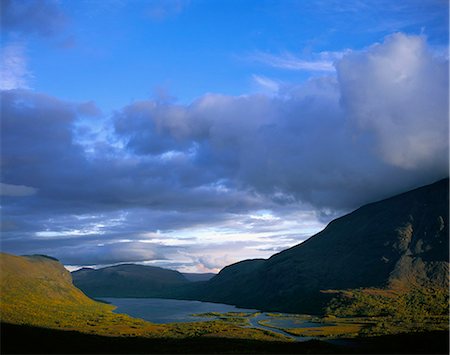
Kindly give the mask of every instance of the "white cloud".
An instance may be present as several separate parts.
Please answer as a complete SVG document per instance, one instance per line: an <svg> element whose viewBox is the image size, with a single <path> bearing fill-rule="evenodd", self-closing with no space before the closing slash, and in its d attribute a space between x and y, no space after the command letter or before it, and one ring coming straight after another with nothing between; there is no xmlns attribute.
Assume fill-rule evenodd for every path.
<svg viewBox="0 0 450 355"><path fill-rule="evenodd" d="M32 76L27 67L27 61L25 53L25 45L18 43L11 43L2 48L0 72L0 90L7 90L23 88L28 88L28 84Z"/></svg>
<svg viewBox="0 0 450 355"><path fill-rule="evenodd" d="M337 68L343 103L353 123L374 137L377 151L385 162L405 169L426 169L438 165L445 167L447 158L448 142L448 59L434 56L432 51L428 47L424 36L409 36L398 33L386 38L385 43L373 45L365 51L350 53L337 62Z"/></svg>
<svg viewBox="0 0 450 355"><path fill-rule="evenodd" d="M276 81L262 75L258 75L254 74L252 77L253 81L263 89L274 93L278 92L280 86L279 82Z"/></svg>
<svg viewBox="0 0 450 355"><path fill-rule="evenodd" d="M288 70L316 71L329 72L334 72L335 70L331 56L323 56L320 58L313 60L306 60L292 54L293 53L286 52L280 55L276 55L260 52L259 52L249 58L255 61L262 63L272 67Z"/></svg>
<svg viewBox="0 0 450 355"><path fill-rule="evenodd" d="M316 77L297 87L286 87L278 96L250 95L237 97L208 94L187 106L140 102L129 106L116 118L117 133L127 139L129 148L142 155L151 155L163 150L183 150L195 143L199 147L190 162L217 179L222 179L229 186L243 186L281 203L302 201L326 208L353 208L372 200L389 196L402 188L415 187L445 176L448 168L447 156L448 142L448 77L447 60L433 57L423 37L398 35L386 38L385 42L358 52L347 51L340 54L322 53L323 57L336 56L337 76Z"/></svg>

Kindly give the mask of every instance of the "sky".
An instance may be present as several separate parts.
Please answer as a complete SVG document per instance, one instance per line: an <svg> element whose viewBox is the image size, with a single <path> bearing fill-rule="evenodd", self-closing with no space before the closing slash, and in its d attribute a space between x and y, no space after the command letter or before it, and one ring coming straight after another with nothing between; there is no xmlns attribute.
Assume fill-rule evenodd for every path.
<svg viewBox="0 0 450 355"><path fill-rule="evenodd" d="M309 0L239 0L2 0L1 5L1 177L1 251L16 254L46 254L57 258L70 270L83 266L97 267L132 262L175 269L184 272L217 272L226 265L248 258L263 258L302 242L322 229L333 219L364 205L449 176L449 136L448 1L444 0Z"/></svg>

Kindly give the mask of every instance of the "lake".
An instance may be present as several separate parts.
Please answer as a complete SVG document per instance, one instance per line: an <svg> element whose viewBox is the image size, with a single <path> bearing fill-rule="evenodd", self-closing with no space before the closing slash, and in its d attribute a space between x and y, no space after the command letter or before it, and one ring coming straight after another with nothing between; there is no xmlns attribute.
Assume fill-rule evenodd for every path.
<svg viewBox="0 0 450 355"><path fill-rule="evenodd" d="M121 313L129 315L136 318L140 318L151 322L160 324L182 322L189 322L212 321L215 317L206 317L192 316L192 314L197 314L215 312L219 313L236 312L253 313L258 312L257 316L249 317L250 327L257 328L277 333L291 338L296 341L307 341L314 338L291 335L276 327L285 328L299 328L324 326L324 324L285 317L280 313L278 317L272 317L268 313L253 309L247 309L241 308L231 305L198 301L166 299L150 298L100 298L100 300L105 301L116 306L115 313ZM261 321L268 321L267 325L259 323Z"/></svg>
<svg viewBox="0 0 450 355"><path fill-rule="evenodd" d="M259 310L238 308L234 306L230 305L215 303L196 301L166 299L150 298L102 298L100 299L116 306L115 313L124 313L134 317L143 319L154 323L165 324L163 323L186 322L207 321L213 319L210 317L195 317L191 314L214 312L224 313L229 312L257 312Z"/></svg>

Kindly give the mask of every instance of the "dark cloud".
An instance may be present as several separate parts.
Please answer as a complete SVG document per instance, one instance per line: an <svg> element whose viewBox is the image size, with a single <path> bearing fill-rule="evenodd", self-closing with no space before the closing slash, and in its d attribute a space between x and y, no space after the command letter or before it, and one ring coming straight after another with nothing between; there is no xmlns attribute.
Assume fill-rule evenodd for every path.
<svg viewBox="0 0 450 355"><path fill-rule="evenodd" d="M36 34L42 36L51 36L59 33L65 26L67 22L67 18L59 6L58 2L53 0L1 0L1 10L2 18L1 25L2 31L19 33L24 34Z"/></svg>
<svg viewBox="0 0 450 355"><path fill-rule="evenodd" d="M66 102L27 90L2 91L1 101L2 193L2 248L10 252L51 254L70 264L105 264L126 261L145 261L170 260L178 265L195 265L200 270L215 269L261 252L267 253L298 243L323 222L360 205L434 181L448 174L448 60L432 56L424 38L397 34L361 52L349 52L336 62L337 76L315 78L300 86L282 88L276 96L250 95L238 97L208 94L187 106L151 100L136 102L123 108L110 119L104 118L93 102L79 104Z"/></svg>
<svg viewBox="0 0 450 355"><path fill-rule="evenodd" d="M385 43L376 45L361 52L349 53L336 63L337 77L314 78L301 87L284 89L283 96L270 97L254 95L238 97L206 95L188 106L167 105L151 101L137 102L125 108L116 118L116 132L125 138L129 149L143 156L156 156L166 150L188 155L193 151L196 165L210 172L208 177L222 180L224 185L251 189L278 202L304 201L323 208L348 209L434 180L446 175L448 170L448 60L434 57L428 48L424 38L397 34L386 39Z"/></svg>
<svg viewBox="0 0 450 355"><path fill-rule="evenodd" d="M258 204L258 199L243 191L226 191L215 185L208 172L195 165L188 155L171 155L147 159L127 156L124 152L112 150L107 157L96 154L89 160L82 146L75 141L74 134L75 129L74 124L78 112L86 113L86 104L78 105L65 103L53 98L28 91L13 90L4 92L2 99L2 160L4 168L2 179L6 184L27 186L39 189L38 196L49 204L54 203L55 209L66 208L62 204L73 210L86 208L90 211L100 209L135 207L148 207L165 210L202 210L206 208L233 209L244 209Z"/></svg>

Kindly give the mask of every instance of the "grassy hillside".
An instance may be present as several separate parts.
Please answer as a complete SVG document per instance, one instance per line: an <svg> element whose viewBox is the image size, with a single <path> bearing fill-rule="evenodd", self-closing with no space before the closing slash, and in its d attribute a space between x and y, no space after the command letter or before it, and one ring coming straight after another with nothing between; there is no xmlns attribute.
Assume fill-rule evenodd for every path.
<svg viewBox="0 0 450 355"><path fill-rule="evenodd" d="M112 314L113 306L97 302L89 298L73 285L70 273L58 262L51 258L40 256L30 256L22 257L1 253L0 257L1 283L0 281L1 297L0 301L1 321L14 324L23 324L71 330L79 330L87 333L92 332L100 334L132 334L134 327L139 327L142 333L153 333L160 330L158 326L154 325L122 315Z"/></svg>
<svg viewBox="0 0 450 355"><path fill-rule="evenodd" d="M449 330L449 294L448 289L432 287L412 287L407 289L360 289L337 291L325 291L336 295L329 303L326 309L327 317L356 318L372 324L370 327L366 327L360 335L379 335L406 332Z"/></svg>
<svg viewBox="0 0 450 355"><path fill-rule="evenodd" d="M333 221L322 231L301 244L277 254L266 260L249 260L226 267L215 277L201 287L186 293L193 298L210 301L234 304L242 307L299 313L320 313L333 296L319 291L330 289L351 289L372 287L404 289L407 285L448 288L449 252L448 228L449 198L448 178L433 184L381 201L364 206L349 214Z"/></svg>
<svg viewBox="0 0 450 355"><path fill-rule="evenodd" d="M73 286L70 273L55 259L42 256L33 256L21 257L0 252L0 289L1 293L0 304L0 319L2 323L26 325L65 330L72 330L93 334L113 336L140 336L157 338L214 337L262 340L287 340L280 336L254 329L246 329L221 321L216 321L200 323L188 323L168 325L156 325L140 319L132 318L126 315L113 313L113 306L97 302L89 298L78 289Z"/></svg>

